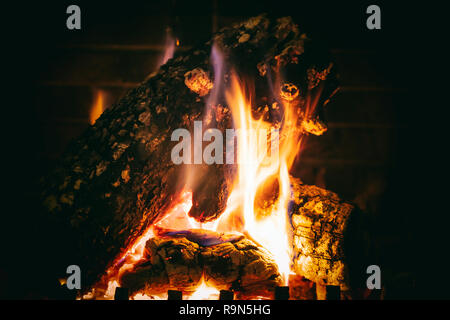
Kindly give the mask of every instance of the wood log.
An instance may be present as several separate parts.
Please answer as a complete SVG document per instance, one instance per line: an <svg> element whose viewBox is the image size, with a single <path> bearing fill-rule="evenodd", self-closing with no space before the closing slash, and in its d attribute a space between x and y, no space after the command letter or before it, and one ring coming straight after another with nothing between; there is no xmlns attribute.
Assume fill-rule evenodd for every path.
<svg viewBox="0 0 450 320"><path fill-rule="evenodd" d="M270 20L263 15L219 31L211 40L186 52L177 54L136 88L131 90L113 106L107 109L97 121L80 137L70 145L56 168L42 180L42 197L47 219L68 239L58 239L60 255L58 261L63 276L66 265L76 263L83 271L83 287L86 291L101 275L118 255L150 225L160 218L177 197L184 185L188 172L195 172L194 181L196 176L207 176L206 184L192 183L194 203L190 215L201 221L212 220L223 211L228 194L228 176L233 174L232 166L209 166L195 170L171 162L171 151L176 142L170 141L172 132L179 127L192 131L194 121L206 119L204 109L211 110L214 122L210 124L222 128L228 127L229 116L220 117L227 109L225 102L219 99L210 106L206 103L214 90L214 71L210 63L211 47L215 44L238 73L252 79L255 84L255 105L270 104L280 98L295 99L299 108L304 107L308 96L316 90L320 91L319 107L335 92L337 86L335 72L327 52L313 44L290 18ZM273 79L278 79L282 75L284 81L295 85L296 91L289 86L284 92L273 92Z"/></svg>
<svg viewBox="0 0 450 320"><path fill-rule="evenodd" d="M143 292L149 295L161 294L171 289L193 292L198 287L202 274L208 285L221 290L234 290L240 299L255 298L260 296L273 298L282 282L276 264L269 253L239 233L220 233L204 230L194 230L174 231L157 229L156 237L147 242L148 251L145 258L133 269L123 275L121 285L131 287L134 293ZM297 273L296 277L290 276L289 283L294 299L315 299L315 287L318 299L335 299L342 288L348 292L350 288L350 278L349 269L361 252L353 250L355 241L365 242L363 238L355 236L355 228L359 228L362 224L354 224L360 214L355 206L340 199L335 193L315 186L303 184L299 179L291 177L292 191L291 221L293 229L293 270ZM272 197L261 204L271 207L276 198Z"/></svg>
<svg viewBox="0 0 450 320"><path fill-rule="evenodd" d="M211 245L198 237L159 237L150 239L146 245L147 250L145 256L134 268L123 273L120 279L120 285L129 288L132 295L140 292L150 296L162 294L168 290L177 290L189 293L194 292L199 285L202 277L207 285L212 286L220 290L230 290L238 292L240 298L248 298L260 296L273 297L275 288L281 284L281 277L277 266L270 253L242 235L237 238L234 234L217 237L217 233L202 231L202 235L210 233L211 239L215 237L219 240Z"/></svg>

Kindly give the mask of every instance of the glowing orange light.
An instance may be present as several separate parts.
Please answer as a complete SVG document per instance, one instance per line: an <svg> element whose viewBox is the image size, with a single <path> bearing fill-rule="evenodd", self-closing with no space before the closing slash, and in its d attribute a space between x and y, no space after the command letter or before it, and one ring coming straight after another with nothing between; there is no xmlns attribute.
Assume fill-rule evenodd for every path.
<svg viewBox="0 0 450 320"><path fill-rule="evenodd" d="M101 90L97 90L95 100L93 105L91 108L89 116L89 120L91 125L93 125L98 118L100 117L104 110L104 99L105 93Z"/></svg>

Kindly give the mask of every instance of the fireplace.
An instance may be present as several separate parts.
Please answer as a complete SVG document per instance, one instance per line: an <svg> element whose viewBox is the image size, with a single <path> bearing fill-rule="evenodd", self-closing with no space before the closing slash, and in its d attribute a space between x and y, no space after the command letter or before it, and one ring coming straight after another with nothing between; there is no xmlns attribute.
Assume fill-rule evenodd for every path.
<svg viewBox="0 0 450 320"><path fill-rule="evenodd" d="M306 278L301 283L311 289L310 281L318 288L333 286L350 295L350 273L347 256L359 257L361 251L344 249L364 240L354 238L351 221L359 219L357 206L343 201L334 193L318 187L307 185L289 173L310 135L321 136L328 130L321 116L324 107L339 89L335 67L328 52L316 46L290 17L271 19L260 15L221 29L206 43L171 57L175 41L169 41L162 66L93 121L93 115L98 112L104 95L100 91L91 112L92 125L66 151L63 162L45 178L42 196L44 208L76 233L79 266L86 275L81 298L112 299L118 287L128 289L131 298L159 299L171 290L180 291L186 296L199 298L218 297L221 289L231 292L238 298L273 299L279 287L289 287L289 279L295 276Z"/></svg>
<svg viewBox="0 0 450 320"><path fill-rule="evenodd" d="M43 146L38 153L42 157L38 187L32 190L33 210L39 206L39 227L47 235L38 235L44 249L42 260L46 261L43 292L30 291L40 297L107 300L118 299L268 299L362 299L399 297L417 286L415 269L404 268L398 255L409 236L394 230L401 218L384 213L390 196L390 176L393 171L398 135L406 126L393 110L409 103L408 91L383 70L392 66L379 65L373 50L330 42L329 23L319 28L302 14L253 14L252 10L238 17L231 15L228 7L211 0L211 5L200 9L210 12L207 23L198 16L190 33L182 28L195 18L181 15L184 5L176 3L163 15L167 22L150 43L139 44L139 35L129 35L120 45L89 39L93 35L74 34L68 42L57 46L55 56L46 60L36 82L36 104ZM368 266L381 266L384 285L378 290L367 289ZM68 265L78 265L81 271L81 289L67 290ZM209 30L199 42L193 34Z"/></svg>

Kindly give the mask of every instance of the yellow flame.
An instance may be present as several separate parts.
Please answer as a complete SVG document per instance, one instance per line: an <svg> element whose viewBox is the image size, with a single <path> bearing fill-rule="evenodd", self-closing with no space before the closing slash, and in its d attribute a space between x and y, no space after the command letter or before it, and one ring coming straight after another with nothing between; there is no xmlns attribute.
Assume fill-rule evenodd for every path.
<svg viewBox="0 0 450 320"><path fill-rule="evenodd" d="M168 228L181 230L199 228L223 232L239 231L247 235L270 252L274 258L277 264L285 285L287 285L291 269L292 251L290 241L290 229L288 209L288 205L291 198L291 187L289 171L299 151L302 140L296 106L286 103L282 105L283 115L278 134L273 135L274 124L266 122L262 119L254 119L252 115L252 100L244 94L246 87L233 72L231 78L231 85L225 92L227 103L231 109L237 135L237 176L233 184L226 208L218 220L206 223L200 223L191 218L187 214L192 206L192 191L184 190L168 209L163 219L153 226L149 226L143 234L118 258L113 266L107 272L106 277L108 285L104 298L111 298L123 272L133 267L135 263L144 258L145 244L154 234L154 227ZM207 285L203 278L197 290L191 295L190 299L210 299L218 295L218 290ZM262 195L259 191L267 185L278 188L270 205L261 207L259 199ZM274 142L274 137L278 139L278 148L275 155L272 149L268 155L268 133L270 133L271 146ZM132 299L164 299L164 297L154 296L150 297L138 292ZM269 192L272 196L275 192Z"/></svg>
<svg viewBox="0 0 450 320"><path fill-rule="evenodd" d="M190 296L189 296L188 300L218 300L220 293L220 291L216 288L208 285L205 281L203 277L202 278L198 287L197 287L195 292Z"/></svg>
<svg viewBox="0 0 450 320"><path fill-rule="evenodd" d="M225 230L237 227L229 224L230 216L240 215L241 220L243 220L243 230L238 230L244 232L272 253L286 285L290 271L291 259L291 247L289 241L289 234L288 205L290 199L291 187L289 176L289 170L294 160L300 145L300 133L295 124L296 118L292 108L285 106L285 112L280 131L278 155L267 155L267 136L258 136L253 132L270 132L273 128L271 124L260 119L253 119L252 113L251 102L243 93L243 85L234 73L231 80L231 87L226 93L227 102L230 106L237 131L237 153L238 175L228 200L227 208L221 217L217 229ZM264 187L265 182L278 181L278 197L273 205L268 208L257 208L256 203L258 189ZM259 210L266 211L258 215Z"/></svg>

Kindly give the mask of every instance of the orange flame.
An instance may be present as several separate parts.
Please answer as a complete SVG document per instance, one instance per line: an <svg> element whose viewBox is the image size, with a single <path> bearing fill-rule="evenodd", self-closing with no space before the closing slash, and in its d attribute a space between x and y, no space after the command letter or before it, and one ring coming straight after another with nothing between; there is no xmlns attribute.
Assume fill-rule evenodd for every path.
<svg viewBox="0 0 450 320"><path fill-rule="evenodd" d="M97 90L95 100L93 105L91 108L89 116L89 121L92 126L95 122L101 115L104 111L104 104L105 94L103 90Z"/></svg>

